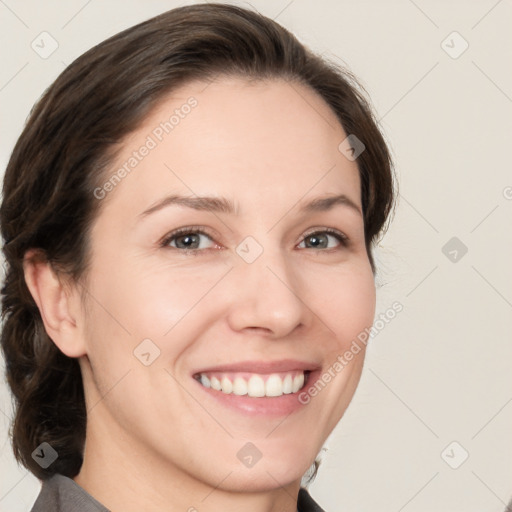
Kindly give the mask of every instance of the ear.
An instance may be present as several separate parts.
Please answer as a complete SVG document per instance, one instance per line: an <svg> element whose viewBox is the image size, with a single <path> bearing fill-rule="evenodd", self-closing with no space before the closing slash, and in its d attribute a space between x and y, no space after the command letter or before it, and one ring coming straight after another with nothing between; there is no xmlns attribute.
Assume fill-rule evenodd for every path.
<svg viewBox="0 0 512 512"><path fill-rule="evenodd" d="M86 354L85 344L80 327L81 323L77 317L80 311L79 304L79 297L74 287L73 290L66 287L63 279L55 271L47 260L41 256L40 251L31 249L25 253L23 264L25 280L28 288L39 309L46 332L60 350L66 355L75 358Z"/></svg>

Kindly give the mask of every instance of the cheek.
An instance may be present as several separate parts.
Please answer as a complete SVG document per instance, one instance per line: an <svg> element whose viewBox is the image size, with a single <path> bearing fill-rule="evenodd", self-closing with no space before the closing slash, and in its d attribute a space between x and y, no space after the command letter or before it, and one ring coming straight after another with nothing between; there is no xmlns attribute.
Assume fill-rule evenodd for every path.
<svg viewBox="0 0 512 512"><path fill-rule="evenodd" d="M375 313L376 295L374 279L370 266L365 261L361 263L337 269L327 268L323 272L317 268L308 283L306 296L313 310L330 330L331 336L326 336L325 340L330 340L330 349L338 350L349 344L361 332L372 325Z"/></svg>
<svg viewBox="0 0 512 512"><path fill-rule="evenodd" d="M106 271L106 267L98 265L95 279L91 292L93 298L91 316L86 323L93 325L94 333L91 337L91 342L95 344L93 352L117 356L117 360L125 365L132 362L134 349L145 339L151 339L168 359L177 355L186 348L192 333L199 334L204 327L205 309L208 309L208 295L229 268L226 264L202 265L172 265L161 263L136 264L119 260ZM183 330L185 326L190 332L189 336L184 336Z"/></svg>
<svg viewBox="0 0 512 512"><path fill-rule="evenodd" d="M221 314L222 304L214 298L230 279L222 284L223 276L231 269L227 263L209 261L207 265L193 262L195 257L191 256L191 260L171 265L167 262L147 263L143 265L134 258L118 260L114 266L107 263L98 266L92 288L94 318L88 322L94 325L95 339L102 345L99 349L125 353L124 358L133 357L133 350L142 340L149 338L166 350L168 356L177 355L186 348L188 340L201 333L216 314ZM318 326L325 325L327 330L321 337L327 345L326 350L337 350L349 342L373 323L375 308L375 287L373 275L368 261L358 258L337 268L327 264L300 265L296 270L296 290L306 306L314 312ZM182 330L187 327L188 337Z"/></svg>
<svg viewBox="0 0 512 512"><path fill-rule="evenodd" d="M312 415L317 418L318 423L325 426L324 432L330 433L342 417L356 390L364 364L365 345L358 340L359 334L367 332L373 323L375 313L376 297L374 277L369 264L361 260L355 264L345 266L335 271L331 268L321 272L317 270L314 275L314 286L309 286L308 300L311 308L327 327L324 336L318 336L324 356L323 382L306 389L310 402L308 406L312 408ZM324 442L320 438L319 443Z"/></svg>

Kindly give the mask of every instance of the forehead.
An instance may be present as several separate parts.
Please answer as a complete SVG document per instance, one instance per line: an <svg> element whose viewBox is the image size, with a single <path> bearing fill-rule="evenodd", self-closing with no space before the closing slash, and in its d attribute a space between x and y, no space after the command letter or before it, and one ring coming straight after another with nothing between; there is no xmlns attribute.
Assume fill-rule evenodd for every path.
<svg viewBox="0 0 512 512"><path fill-rule="evenodd" d="M110 170L111 174L124 167L123 177L115 186L109 201L128 207L142 207L155 200L155 194L178 193L205 195L217 194L232 198L243 212L244 204L262 208L273 208L278 203L291 205L308 194L343 193L360 205L359 176L357 164L347 159L337 148L347 135L333 112L320 96L304 85L283 80L249 82L243 79L224 77L211 83L195 82L184 85L159 102L140 127L124 141L116 162Z"/></svg>

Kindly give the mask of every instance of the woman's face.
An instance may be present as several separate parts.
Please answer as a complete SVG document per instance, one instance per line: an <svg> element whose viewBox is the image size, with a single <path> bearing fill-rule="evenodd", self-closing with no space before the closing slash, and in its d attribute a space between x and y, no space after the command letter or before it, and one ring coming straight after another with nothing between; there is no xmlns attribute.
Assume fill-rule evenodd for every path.
<svg viewBox="0 0 512 512"><path fill-rule="evenodd" d="M274 488L300 480L349 404L361 374L364 350L339 372L332 369L361 331L373 324L375 301L374 279L365 246L358 166L337 148L347 136L325 102L304 86L278 81L251 83L225 78L210 84L190 83L167 98L126 141L101 190L94 192L103 207L91 231L92 264L87 284L88 308L82 333L86 357L80 358L88 404L88 435L98 454L121 459L122 467L143 475L155 471L180 475L182 485L191 480L223 489L251 491ZM310 202L335 196L343 197L328 204ZM308 379L303 389L296 392L305 371ZM319 392L306 394L319 378ZM184 228L184 232L173 237L171 232ZM166 200L178 196L189 201ZM216 201L198 200L205 195Z"/></svg>

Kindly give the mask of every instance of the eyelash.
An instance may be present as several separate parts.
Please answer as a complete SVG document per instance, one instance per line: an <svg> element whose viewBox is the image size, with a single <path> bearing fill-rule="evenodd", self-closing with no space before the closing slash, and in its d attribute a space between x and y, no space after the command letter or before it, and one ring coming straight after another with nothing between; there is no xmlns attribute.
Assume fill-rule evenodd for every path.
<svg viewBox="0 0 512 512"><path fill-rule="evenodd" d="M186 249L171 247L167 245L176 238L178 238L183 235L190 234L201 234L206 236L213 241L213 236L204 228L200 226L189 226L191 227L180 228L171 232L164 237L160 243L160 247L180 251L187 254L193 254L197 255L200 252L208 251L213 249ZM341 246L345 248L349 245L350 241L348 237L343 233L337 230L330 228L325 228L320 230L316 230L305 234L300 243L313 235L326 233L332 235L339 241ZM320 249L321 251L330 252L337 249L335 248L328 249ZM308 249L315 249L313 248L305 248Z"/></svg>

